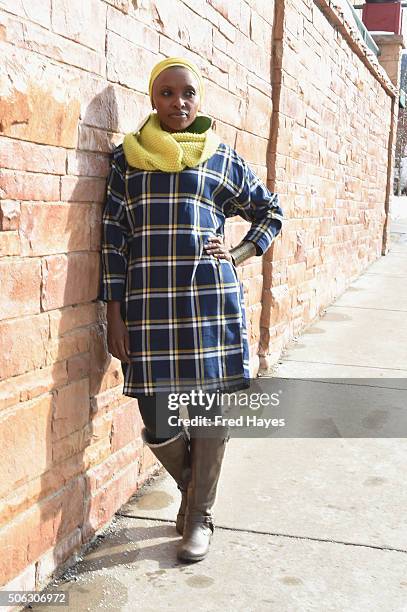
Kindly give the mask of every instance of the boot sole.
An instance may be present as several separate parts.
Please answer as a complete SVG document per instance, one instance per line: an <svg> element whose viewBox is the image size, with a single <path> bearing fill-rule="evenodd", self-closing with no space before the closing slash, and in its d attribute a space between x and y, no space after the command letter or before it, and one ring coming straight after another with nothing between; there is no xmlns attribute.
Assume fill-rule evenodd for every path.
<svg viewBox="0 0 407 612"><path fill-rule="evenodd" d="M178 553L180 554L177 554L177 559L184 562L191 563L198 562L202 560L206 557L208 553L206 553L202 555L191 557L182 554L182 553Z"/></svg>

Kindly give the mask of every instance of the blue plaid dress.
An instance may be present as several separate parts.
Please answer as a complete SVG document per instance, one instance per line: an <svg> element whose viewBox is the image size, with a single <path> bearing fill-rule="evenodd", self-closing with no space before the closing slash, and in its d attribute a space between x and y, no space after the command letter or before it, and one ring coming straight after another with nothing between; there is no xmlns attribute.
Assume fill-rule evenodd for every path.
<svg viewBox="0 0 407 612"><path fill-rule="evenodd" d="M242 286L232 263L206 254L203 249L209 237L224 234L225 219L237 215L251 222L251 227L244 239L254 241L258 256L265 252L281 228L282 214L277 195L270 192L239 155L223 142L211 158L198 166L176 173L140 170L128 166L121 145L115 149L108 181L107 196L103 217L101 284L99 299L120 301L122 316L130 335L130 364L123 364L124 380L123 394L135 397L159 392L195 389L234 391L249 386L249 357Z"/></svg>

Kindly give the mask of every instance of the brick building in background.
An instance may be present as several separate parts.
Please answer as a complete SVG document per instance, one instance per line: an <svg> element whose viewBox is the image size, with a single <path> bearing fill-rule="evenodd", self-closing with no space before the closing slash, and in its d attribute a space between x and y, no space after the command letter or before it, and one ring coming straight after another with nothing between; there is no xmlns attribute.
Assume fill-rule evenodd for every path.
<svg viewBox="0 0 407 612"><path fill-rule="evenodd" d="M401 39L391 36L378 43L385 51L380 58L394 83L363 41L355 24L330 0L118 0L0 0L0 198L0 448L2 471L0 486L0 583L10 588L33 589L43 585L54 569L91 538L142 483L155 467L153 456L142 446L136 401L122 396L120 364L106 351L104 306L96 301L99 273L100 227L110 150L150 109L146 86L151 67L169 54L191 57L203 70L206 88L203 110L215 117L220 136L247 160L273 191L279 192L287 221L280 236L264 258L252 258L239 270L246 294L253 375L275 363L285 343L320 314L364 268L386 251L386 215L389 205L395 122L398 109L397 78ZM234 218L227 226L227 243L235 245L247 230L246 222Z"/></svg>

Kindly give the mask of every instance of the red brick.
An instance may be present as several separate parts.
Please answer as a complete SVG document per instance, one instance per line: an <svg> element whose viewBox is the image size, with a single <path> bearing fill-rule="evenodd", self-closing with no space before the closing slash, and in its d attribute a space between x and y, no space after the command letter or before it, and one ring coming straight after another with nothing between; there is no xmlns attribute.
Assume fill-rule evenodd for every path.
<svg viewBox="0 0 407 612"><path fill-rule="evenodd" d="M36 509L37 521L36 529L28 535L30 535L27 550L27 556L29 561L37 559L58 541L72 533L75 529L83 524L84 518L84 495L85 485L83 476L80 476L71 482L55 495L53 495L39 503Z"/></svg>
<svg viewBox="0 0 407 612"><path fill-rule="evenodd" d="M238 22L236 24L239 29L247 36L250 36L250 27L251 11L249 6L245 2L240 2L240 14Z"/></svg>
<svg viewBox="0 0 407 612"><path fill-rule="evenodd" d="M249 103L251 93L248 88L249 71L244 67L239 64L235 63L231 57L230 62L230 67L228 71L228 83L227 88L231 93L236 94L244 100L246 107Z"/></svg>
<svg viewBox="0 0 407 612"><path fill-rule="evenodd" d="M114 148L117 145L122 141L122 137L120 135L101 129L84 125L79 125L79 132L78 149L83 150L107 153L110 153Z"/></svg>
<svg viewBox="0 0 407 612"><path fill-rule="evenodd" d="M19 88L10 88L7 95L3 95L0 101L0 115L2 119L2 134L15 138L51 145L71 147L75 147L77 143L77 131L80 109L79 99L74 99L74 94L69 90L70 98L60 99L60 86L57 79L62 77L61 70L51 65L38 64L39 60L32 59L31 71L25 73L16 68L15 59L11 55L9 65L11 83L13 78L19 83ZM43 79L40 83L30 81L31 72L37 68ZM59 89L59 93L54 95L51 89L51 84L55 84ZM36 197L29 197L25 199L37 199ZM51 199L40 197L39 199ZM46 107L47 112L43 113Z"/></svg>
<svg viewBox="0 0 407 612"><path fill-rule="evenodd" d="M20 203L12 200L8 201L4 200L0 202L0 230L7 231L12 230L16 230L19 228L20 216Z"/></svg>
<svg viewBox="0 0 407 612"><path fill-rule="evenodd" d="M158 53L159 47L159 34L154 30L147 27L131 16L125 15L122 12L111 7L107 7L107 29L126 39L131 42L156 53Z"/></svg>
<svg viewBox="0 0 407 612"><path fill-rule="evenodd" d="M122 390L118 387L113 387L92 397L91 404L91 411L93 415L101 415L114 409L118 406L128 401L128 398L122 395Z"/></svg>
<svg viewBox="0 0 407 612"><path fill-rule="evenodd" d="M3 590L26 591L34 591L36 588L36 568L35 563L32 563L23 570L20 574L3 586Z"/></svg>
<svg viewBox="0 0 407 612"><path fill-rule="evenodd" d="M267 187L268 184L268 170L266 165L259 165L254 163L250 163L251 167L253 171L263 182Z"/></svg>
<svg viewBox="0 0 407 612"><path fill-rule="evenodd" d="M102 218L104 206L104 203L98 203L94 204L88 204L90 217L89 223L90 229L90 250L100 252L101 248L102 234Z"/></svg>
<svg viewBox="0 0 407 612"><path fill-rule="evenodd" d="M241 221L237 216L237 219L229 222L226 227L225 238L225 244L233 247L238 245L242 239L247 233L250 226L247 222Z"/></svg>
<svg viewBox="0 0 407 612"><path fill-rule="evenodd" d="M272 105L271 98L264 95L252 87L248 99L248 104L243 126L245 130L258 135L269 140L271 128L270 120L271 122Z"/></svg>
<svg viewBox="0 0 407 612"><path fill-rule="evenodd" d="M90 348L90 330L87 328L81 328L65 335L59 338L49 340L47 348L47 364L51 364L56 361L60 361L67 360L76 355L89 352Z"/></svg>
<svg viewBox="0 0 407 612"><path fill-rule="evenodd" d="M44 258L42 270L43 274L43 282L41 300L41 306L43 310L50 310L74 304L95 300L98 294L99 280L99 253L72 253L68 255L55 255Z"/></svg>
<svg viewBox="0 0 407 612"><path fill-rule="evenodd" d="M60 199L60 178L56 176L51 176L43 174L19 172L21 171L2 170L0 174L0 193L5 198L17 200L33 200L54 201Z"/></svg>
<svg viewBox="0 0 407 612"><path fill-rule="evenodd" d="M66 176L61 178L61 200L65 201L80 202L103 202L106 194L106 182L104 179L87 177L82 177Z"/></svg>
<svg viewBox="0 0 407 612"><path fill-rule="evenodd" d="M304 279L306 268L306 262L300 262L298 263L294 263L289 266L288 271L288 282L290 286L296 285L303 281Z"/></svg>
<svg viewBox="0 0 407 612"><path fill-rule="evenodd" d="M270 25L259 14L254 11L251 12L250 33L250 37L263 51L269 55L271 54L272 42L272 29Z"/></svg>
<svg viewBox="0 0 407 612"><path fill-rule="evenodd" d="M217 29L213 28L213 44L214 48L216 48L224 52L229 54L229 42L227 38Z"/></svg>
<svg viewBox="0 0 407 612"><path fill-rule="evenodd" d="M204 107L206 112L216 118L218 117L236 127L241 128L243 123L244 109L242 102L238 97L234 95L214 84L208 82L205 87ZM220 107L223 111L220 113Z"/></svg>
<svg viewBox="0 0 407 612"><path fill-rule="evenodd" d="M26 481L40 475L50 467L52 458L51 420L52 416L52 396L48 395L18 405L2 416L0 430L0 448L2 471L2 476L0 484L0 497Z"/></svg>
<svg viewBox="0 0 407 612"><path fill-rule="evenodd" d="M2 586L27 568L28 560L27 551L31 534L35 532L39 527L40 519L39 513L30 512L26 512L15 520L7 524L4 528L0 530L0 543L1 549L7 553L0 556L0 579Z"/></svg>
<svg viewBox="0 0 407 612"><path fill-rule="evenodd" d="M144 470L142 471L144 478L139 476L140 471L139 464L139 460L136 459L116 476L94 495L86 499L86 521L83 528L83 536L84 540L90 539L94 533L109 521L113 515L141 486L147 475Z"/></svg>
<svg viewBox="0 0 407 612"><path fill-rule="evenodd" d="M45 584L51 579L54 572L58 567L76 552L79 552L82 546L82 536L80 528L76 528L66 536L57 542L53 548L42 555L36 564L37 584Z"/></svg>
<svg viewBox="0 0 407 612"><path fill-rule="evenodd" d="M237 132L236 150L244 159L250 163L265 164L266 162L268 139L259 138L247 132L241 131Z"/></svg>
<svg viewBox="0 0 407 612"><path fill-rule="evenodd" d="M74 251L85 251L90 249L90 221L92 212L88 204L80 203L63 204L59 203L22 203L21 208L21 216L20 227L22 242L22 254L29 256L44 255Z"/></svg>
<svg viewBox="0 0 407 612"><path fill-rule="evenodd" d="M0 139L0 166L10 169L26 171L39 172L50 174L65 174L66 156L66 151L62 148L46 146L12 139Z"/></svg>
<svg viewBox="0 0 407 612"><path fill-rule="evenodd" d="M58 463L63 460L73 456L83 451L88 446L91 437L90 426L88 423L82 429L75 431L60 439L53 442L52 451L52 458L54 463Z"/></svg>
<svg viewBox="0 0 407 612"><path fill-rule="evenodd" d="M116 8L126 14L129 12L130 0L105 0L106 3Z"/></svg>
<svg viewBox="0 0 407 612"><path fill-rule="evenodd" d="M108 369L104 372L102 380L96 392L100 392L110 388L115 387L119 385L119 388L122 388L123 384L123 375L120 363L118 359L112 359L109 364Z"/></svg>
<svg viewBox="0 0 407 612"><path fill-rule="evenodd" d="M51 338L56 338L81 327L87 327L92 323L93 323L98 315L97 305L93 303L89 304L84 304L76 306L69 306L60 310L55 310L49 313L50 325L50 334Z"/></svg>
<svg viewBox="0 0 407 612"><path fill-rule="evenodd" d="M201 70L203 75L207 76L208 72L207 68L207 64L200 55L189 49L185 48L180 42L176 42L165 36L161 34L160 39L160 54L171 57L172 56L181 56L194 62Z"/></svg>
<svg viewBox="0 0 407 612"><path fill-rule="evenodd" d="M35 478L12 490L7 497L4 497L1 502L0 524L3 524L11 520L43 499L51 495L59 490L73 479L83 472L86 467L84 463L84 454L81 450L78 454L68 458L52 466L40 476Z"/></svg>
<svg viewBox="0 0 407 612"><path fill-rule="evenodd" d="M131 401L117 409L113 413L113 418L111 438L111 448L113 453L132 442L136 439L137 430L136 403L132 399Z"/></svg>
<svg viewBox="0 0 407 612"><path fill-rule="evenodd" d="M119 83L142 92L147 90L148 83L148 76L155 64L160 58L155 53L137 46L112 32L107 32L107 77L109 81ZM133 69L137 65L137 70Z"/></svg>
<svg viewBox="0 0 407 612"><path fill-rule="evenodd" d="M219 136L222 142L229 144L233 148L235 148L236 138L237 134L237 130L229 125L217 119L215 126L215 131Z"/></svg>
<svg viewBox="0 0 407 612"><path fill-rule="evenodd" d="M10 318L28 314L40 313L41 268L40 259L33 260L5 261L0 261L0 283L1 287L0 298L0 319Z"/></svg>
<svg viewBox="0 0 407 612"><path fill-rule="evenodd" d="M49 322L47 314L41 314L35 316L9 320L4 321L0 321L0 353L2 356L0 363L0 380L26 372L46 365L47 353L47 347L49 335Z"/></svg>
<svg viewBox="0 0 407 612"><path fill-rule="evenodd" d="M89 422L89 383L87 379L76 381L58 389L54 392L55 398L55 408L52 425L52 431L54 440L60 439L74 432L82 429Z"/></svg>
<svg viewBox="0 0 407 612"><path fill-rule="evenodd" d="M90 356L88 352L84 354L74 355L68 359L67 363L68 377L69 382L83 378L89 376L90 370Z"/></svg>
<svg viewBox="0 0 407 612"><path fill-rule="evenodd" d="M116 474L122 470L125 470L130 463L139 457L141 449L143 445L140 437L138 437L133 439L132 443L116 452L111 454L109 458L104 461L100 464L95 466L88 470L87 475L87 494L93 494L99 489L108 484L110 480L114 478Z"/></svg>
<svg viewBox="0 0 407 612"><path fill-rule="evenodd" d="M260 336L260 322L262 310L261 304L257 303L247 308L248 335L249 343L252 344L257 344L259 340ZM254 351L257 353L257 350Z"/></svg>
<svg viewBox="0 0 407 612"><path fill-rule="evenodd" d="M219 30L225 37L225 38L233 43L236 39L236 28L226 19L220 14L219 13L218 22L218 26Z"/></svg>
<svg viewBox="0 0 407 612"><path fill-rule="evenodd" d="M9 19L7 23L6 32L6 40L17 46L28 50L82 69L98 75L105 76L105 62L102 54L76 43L50 31L26 21L14 20Z"/></svg>
<svg viewBox="0 0 407 612"><path fill-rule="evenodd" d="M50 27L51 4L51 0L31 0L28 4L23 0L2 0L2 8L13 14L23 17L28 20L38 23L45 27Z"/></svg>
<svg viewBox="0 0 407 612"><path fill-rule="evenodd" d="M289 290L287 285L281 285L281 286L263 290L262 300L263 308L261 316L261 326L269 328L275 323L289 319L290 309L291 306L290 301Z"/></svg>
<svg viewBox="0 0 407 612"><path fill-rule="evenodd" d="M0 232L0 257L20 255L21 251L21 246L19 234L17 231L9 231L5 232Z"/></svg>
<svg viewBox="0 0 407 612"><path fill-rule="evenodd" d="M81 43L86 46L99 51L104 51L105 37L106 13L106 5L96 0L90 0L84 3L80 0L53 0L52 5L52 26L54 31L66 37Z"/></svg>
<svg viewBox="0 0 407 612"><path fill-rule="evenodd" d="M67 382L67 367L65 362L60 362L48 367L42 368L38 370L13 377L0 383L0 410L21 402L30 400L51 390Z"/></svg>
<svg viewBox="0 0 407 612"><path fill-rule="evenodd" d="M210 23L194 12L185 3L182 7L182 11L174 10L172 5L165 0L154 0L155 19L154 19L156 27L170 40L175 40L187 48L193 51L203 58L210 58L212 49L212 27Z"/></svg>
<svg viewBox="0 0 407 612"><path fill-rule="evenodd" d="M89 446L84 449L82 456L83 466L87 469L99 464L110 456L110 442L109 438L104 438L96 443Z"/></svg>
<svg viewBox="0 0 407 612"><path fill-rule="evenodd" d="M256 277L243 281L243 286L247 292L248 299L246 301L247 306L252 306L261 302L262 297L263 283L263 278L261 275Z"/></svg>
<svg viewBox="0 0 407 612"><path fill-rule="evenodd" d="M67 173L69 174L90 177L101 177L106 178L110 165L108 155L101 155L93 153L78 151L68 151L67 158Z"/></svg>
<svg viewBox="0 0 407 612"><path fill-rule="evenodd" d="M107 413L100 416L98 416L92 419L91 443L93 444L98 442L103 439L109 439L109 447L110 445L110 439L113 417L113 413Z"/></svg>
<svg viewBox="0 0 407 612"><path fill-rule="evenodd" d="M112 361L118 361L111 358L107 350L106 331L106 326L99 323L93 326L91 330L91 353L90 392L92 396L106 389L106 381L104 381L105 375L108 368ZM112 367L114 372L118 370L118 366L115 364L110 366Z"/></svg>
<svg viewBox="0 0 407 612"><path fill-rule="evenodd" d="M230 81L230 74L227 72L225 72L215 66L208 64L206 68L202 72L205 78L214 83L225 89L228 89L228 85Z"/></svg>

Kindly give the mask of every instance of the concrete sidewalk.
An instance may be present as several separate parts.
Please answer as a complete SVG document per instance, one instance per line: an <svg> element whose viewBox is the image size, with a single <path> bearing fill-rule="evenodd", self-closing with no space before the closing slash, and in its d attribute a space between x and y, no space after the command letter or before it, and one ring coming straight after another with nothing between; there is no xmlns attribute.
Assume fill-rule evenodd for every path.
<svg viewBox="0 0 407 612"><path fill-rule="evenodd" d="M399 438L278 438L234 439L228 445L215 512L216 529L209 557L200 563L183 565L176 561L175 551L178 538L173 525L180 496L171 478L164 475L145 488L143 495L129 501L119 512L94 549L47 590L66 590L70 596L69 610L171 611L194 610L214 611L275 612L333 611L344 612L399 612L407 610L407 492L404 484L407 459L407 441ZM288 348L276 372L277 376L298 378L327 377L370 378L373 385L381 379L394 379L395 386L402 386L407 376L407 220L399 215L392 224L393 241L390 254L374 263L302 337Z"/></svg>

